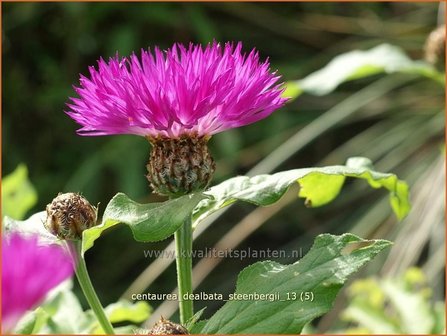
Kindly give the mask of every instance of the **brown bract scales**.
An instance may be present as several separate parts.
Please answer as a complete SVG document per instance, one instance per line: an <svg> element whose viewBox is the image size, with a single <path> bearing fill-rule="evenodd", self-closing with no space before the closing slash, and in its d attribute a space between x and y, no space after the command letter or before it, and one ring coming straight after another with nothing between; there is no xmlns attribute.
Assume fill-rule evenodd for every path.
<svg viewBox="0 0 447 336"><path fill-rule="evenodd" d="M93 206L81 195L74 193L59 193L59 194L46 208L47 218L44 224L48 231L61 239L72 240L78 240L82 238L82 232L91 227L96 225L97 217L97 209Z"/></svg>
<svg viewBox="0 0 447 336"><path fill-rule="evenodd" d="M168 320L161 317L161 319L150 329L148 334L153 335L174 335L189 334L188 330L186 328L179 324L174 323Z"/></svg>
<svg viewBox="0 0 447 336"><path fill-rule="evenodd" d="M147 166L148 173L147 177L156 193L169 196L180 196L205 189L211 181L215 168L215 163L207 147L208 137L201 137L193 136L183 136L177 139L163 138L148 138L152 145L152 149L149 162Z"/></svg>

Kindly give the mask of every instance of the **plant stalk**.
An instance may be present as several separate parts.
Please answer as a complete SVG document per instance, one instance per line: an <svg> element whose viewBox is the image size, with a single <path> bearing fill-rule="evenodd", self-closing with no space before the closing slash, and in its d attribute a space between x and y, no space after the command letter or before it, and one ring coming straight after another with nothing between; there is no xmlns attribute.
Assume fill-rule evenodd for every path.
<svg viewBox="0 0 447 336"><path fill-rule="evenodd" d="M193 293L192 286L192 222L190 216L175 233L176 261L179 298L180 321L182 325L185 325L188 320L193 316L193 301L187 297L183 297Z"/></svg>
<svg viewBox="0 0 447 336"><path fill-rule="evenodd" d="M85 261L81 253L82 241L73 241L74 247L74 251L73 256L76 262L76 275L82 290L91 308L98 320L103 330L106 334L113 335L115 334L114 330L110 322L107 317L103 308L95 291L88 273Z"/></svg>

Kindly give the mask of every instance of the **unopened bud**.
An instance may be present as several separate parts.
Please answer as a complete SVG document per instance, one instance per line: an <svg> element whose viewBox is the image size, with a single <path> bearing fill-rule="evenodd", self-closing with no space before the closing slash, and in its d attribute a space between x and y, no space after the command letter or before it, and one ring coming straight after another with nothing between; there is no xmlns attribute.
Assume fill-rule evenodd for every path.
<svg viewBox="0 0 447 336"><path fill-rule="evenodd" d="M184 136L176 139L166 138L155 138L147 137L153 147L151 153L149 162L147 165L148 173L147 177L156 193L169 196L180 196L205 189L211 181L215 168L215 163L209 152L207 145L209 137L188 136Z"/></svg>
<svg viewBox="0 0 447 336"><path fill-rule="evenodd" d="M149 330L149 334L152 335L174 335L189 334L188 330L186 328L179 324L174 323L161 317L161 319Z"/></svg>
<svg viewBox="0 0 447 336"><path fill-rule="evenodd" d="M82 233L83 231L96 225L97 217L97 209L93 206L81 195L74 193L59 193L57 197L46 207L47 218L44 224L47 230L61 239L70 240L78 240L82 238Z"/></svg>

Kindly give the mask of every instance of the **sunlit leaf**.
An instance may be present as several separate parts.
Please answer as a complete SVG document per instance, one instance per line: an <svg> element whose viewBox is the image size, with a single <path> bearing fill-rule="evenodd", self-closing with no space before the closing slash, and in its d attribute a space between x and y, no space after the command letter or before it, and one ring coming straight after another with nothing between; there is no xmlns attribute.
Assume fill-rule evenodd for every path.
<svg viewBox="0 0 447 336"><path fill-rule="evenodd" d="M4 217L6 215L15 219L23 219L26 214L37 202L37 194L32 184L28 179L28 170L25 165L21 164L11 174L4 177L2 183L2 213Z"/></svg>
<svg viewBox="0 0 447 336"><path fill-rule="evenodd" d="M143 301L139 301L134 303L125 300L121 300L117 302L109 305L105 309L106 314L112 323L116 323L128 321L135 323L139 323L143 322L150 316L151 312L151 308L147 302Z"/></svg>
<svg viewBox="0 0 447 336"><path fill-rule="evenodd" d="M364 240L352 234L345 234L341 236L323 234L317 237L311 250L299 261L291 265L283 265L270 261L258 262L246 268L238 275L235 294L271 294L273 299L258 300L249 298L229 301L208 320L198 324L193 328L192 333L211 334L253 334L257 333L268 334L293 334L300 333L305 324L330 310L339 291L350 275L354 273L361 267L391 243L384 240ZM356 246L348 250L352 243Z"/></svg>
<svg viewBox="0 0 447 336"><path fill-rule="evenodd" d="M124 300L119 300L118 302L110 304L105 308L105 312L107 316L111 323L117 323L130 322L134 323L139 324L143 322L148 319L150 315L152 310L148 303L144 301L139 301L134 303ZM121 334L126 332L134 334L134 332L138 327L134 325L127 325L125 329L115 329L116 332ZM93 334L104 334L104 331L97 321L89 331ZM86 312L89 314L94 314L91 310Z"/></svg>
<svg viewBox="0 0 447 336"><path fill-rule="evenodd" d="M204 193L213 197L201 201L195 210L194 217L195 225L215 211L239 200L265 206L272 204L278 201L292 184L298 183L300 187L299 197L305 198L305 203L309 206L316 207L321 206L331 201L338 195L346 177L352 177L366 180L372 188L378 188L382 187L390 192L390 204L399 220L406 216L410 209L408 184L400 180L393 174L381 173L374 171L370 160L363 158L350 158L344 166L330 166L318 168L305 168L286 171L270 175L260 175L253 177L240 176L227 180L205 192Z"/></svg>

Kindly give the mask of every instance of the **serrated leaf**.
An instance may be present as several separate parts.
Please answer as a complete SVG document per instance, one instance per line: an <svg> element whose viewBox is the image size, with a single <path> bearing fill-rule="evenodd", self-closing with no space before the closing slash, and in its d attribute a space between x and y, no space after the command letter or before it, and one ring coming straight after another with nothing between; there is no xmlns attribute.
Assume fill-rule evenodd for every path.
<svg viewBox="0 0 447 336"><path fill-rule="evenodd" d="M364 240L352 234L346 234L339 236L323 234L317 237L310 251L299 261L291 265L282 265L273 261L258 262L246 268L239 274L235 294L270 294L277 295L276 300L251 300L229 301L207 321L197 324L190 333L213 334L293 334L300 333L305 324L330 310L339 291L349 276L392 243L384 240ZM311 293L312 299L306 300L302 299L301 293ZM291 293L297 293L296 299L291 298Z"/></svg>
<svg viewBox="0 0 447 336"><path fill-rule="evenodd" d="M295 98L304 92L309 94L318 95L324 95L333 91L342 83L352 80L366 77L382 73L390 74L395 73L402 73L417 74L434 80L445 85L445 81L444 74L440 72L432 65L423 61L416 61L411 59L398 47L387 44L382 44L366 51L357 50L351 51L340 55L336 57L323 68L313 73L301 80L286 83L286 89L283 96Z"/></svg>
<svg viewBox="0 0 447 336"><path fill-rule="evenodd" d="M278 201L292 184L296 183L300 185L299 197L305 198L306 204L313 207L321 206L333 200L339 193L346 177L352 177L366 180L374 188L382 187L390 191L390 205L399 219L405 218L410 209L408 185L403 181L399 180L395 174L381 173L372 170L372 165L369 159L357 157L349 159L345 166L330 166L318 168L305 168L286 171L270 175L260 175L252 177L239 176L228 180L210 189L204 193L213 197L201 201L195 210L193 218L195 225L215 211L239 200L265 206L272 204Z"/></svg>
<svg viewBox="0 0 447 336"><path fill-rule="evenodd" d="M31 183L28 178L28 170L26 166L21 163L12 173L4 177L2 181L2 214L15 219L22 219L26 214L37 202L37 192Z"/></svg>
<svg viewBox="0 0 447 336"><path fill-rule="evenodd" d="M120 223L128 225L132 231L135 240L143 242L152 242L165 239L172 235L183 223L191 214L193 210L200 201L209 196L199 193L184 196L161 203L140 204L132 200L126 195L122 193L117 193L108 204L104 212L102 224L83 231L82 248L82 254L92 247L96 239L98 239L103 231Z"/></svg>

